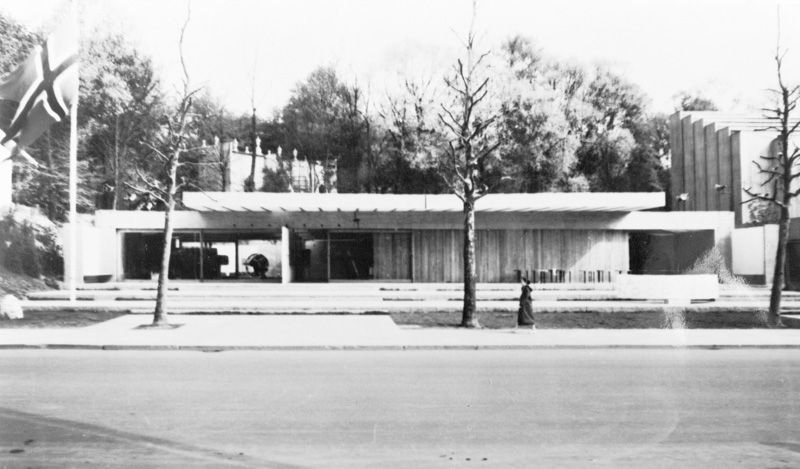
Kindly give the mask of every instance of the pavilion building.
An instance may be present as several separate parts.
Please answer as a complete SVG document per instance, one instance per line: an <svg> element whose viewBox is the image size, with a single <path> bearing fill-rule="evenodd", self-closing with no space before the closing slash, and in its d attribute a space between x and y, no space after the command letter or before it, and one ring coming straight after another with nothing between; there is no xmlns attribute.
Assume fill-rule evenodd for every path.
<svg viewBox="0 0 800 469"><path fill-rule="evenodd" d="M174 229L170 278L197 281L252 279L244 260L256 252L264 255L270 263L264 281L302 282L369 281L392 282L462 282L463 223L462 204L455 195L350 194L205 192L186 192L182 202L189 209L173 212ZM476 252L478 281L484 283L512 282L526 275L539 282L608 282L621 272L671 274L687 271L702 254L715 246L727 264L731 262L732 212L655 212L666 204L664 193L542 193L534 194L489 194L476 202ZM164 212L139 211L100 211L81 225L77 259L79 276L85 281L100 280L126 281L150 279L158 269L163 237Z"/></svg>

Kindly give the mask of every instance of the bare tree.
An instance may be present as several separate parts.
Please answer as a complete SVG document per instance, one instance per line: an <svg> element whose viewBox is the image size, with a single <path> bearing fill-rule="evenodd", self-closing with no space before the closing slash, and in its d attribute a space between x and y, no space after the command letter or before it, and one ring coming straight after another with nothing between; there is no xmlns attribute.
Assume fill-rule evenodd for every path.
<svg viewBox="0 0 800 469"><path fill-rule="evenodd" d="M800 120L789 118L795 110L800 99L800 86L791 86L785 82L782 73L783 60L786 53L778 47L775 57L778 85L778 89L769 90L777 94L777 101L774 108L764 109L766 116L773 124L761 130L778 132L777 142L778 147L776 156L760 156L760 161L752 161L766 180L761 185L765 192L756 192L751 186L743 190L752 198L742 203L745 204L755 200L763 201L777 207L779 212L779 235L768 316L769 324L774 327L783 327L780 312L782 293L785 283L785 265L790 222L790 214L789 210L792 200L800 194L800 189L793 183L800 175L796 168L800 159L800 149L795 145L791 148L791 140L800 125Z"/></svg>
<svg viewBox="0 0 800 469"><path fill-rule="evenodd" d="M257 72L258 60L258 52L257 49L254 59L252 72L249 77L250 79L250 103L252 111L251 120L251 134L252 142L251 161L250 174L245 181L245 192L254 192L262 185L256 182L256 164L260 143L257 130L257 108L263 100L265 93L259 98L256 97Z"/></svg>
<svg viewBox="0 0 800 469"><path fill-rule="evenodd" d="M468 35L463 44L466 51L466 64L459 57L454 68L453 74L445 78L445 83L455 96L454 102L449 107L442 105L442 113L438 118L451 134L447 150L441 159L441 169L450 189L463 203L464 225L463 267L464 279L464 298L461 327L479 328L480 324L475 316L476 308L476 287L477 277L475 255L475 203L489 191L483 180L486 159L499 145L490 141L487 131L497 116L485 117L480 116L479 106L487 96L488 78L479 78L478 73L483 61L487 57L488 52L476 57L475 50L476 35L474 29L476 14L476 2L473 0L473 14Z"/></svg>
<svg viewBox="0 0 800 469"><path fill-rule="evenodd" d="M380 151L382 142L378 139L374 137L373 118L370 109L370 104L372 95L371 90L371 81L368 80L367 85L364 107L363 111L358 109L356 110L361 116L365 134L365 152L364 156L365 160L367 173L366 178L366 192L371 193L375 191L375 179L377 164L378 154L373 147L373 139L378 140L378 151ZM353 86L354 89L358 87L358 81Z"/></svg>
<svg viewBox="0 0 800 469"><path fill-rule="evenodd" d="M179 48L183 78L181 95L177 105L171 114L163 116L162 132L158 141L144 142L145 147L149 149L163 164L166 180L165 184L147 175L137 168L140 184L131 184L130 187L139 193L148 195L162 202L165 207L164 240L154 316L152 325L164 327L169 325L166 299L173 229L172 216L176 203L176 195L188 183L184 180L178 181L178 168L182 165L181 158L188 152L197 150L197 148L189 148L190 139L189 127L194 96L203 88L192 88L184 57L183 48L184 40L190 17L190 10L180 31Z"/></svg>

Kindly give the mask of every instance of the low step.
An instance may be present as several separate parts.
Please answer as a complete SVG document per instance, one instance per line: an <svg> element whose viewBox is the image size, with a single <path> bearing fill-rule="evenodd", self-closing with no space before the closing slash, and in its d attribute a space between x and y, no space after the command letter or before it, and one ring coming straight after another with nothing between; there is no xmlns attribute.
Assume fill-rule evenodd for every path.
<svg viewBox="0 0 800 469"><path fill-rule="evenodd" d="M201 313L206 314L360 314L374 312L380 313L395 312L405 313L424 312L448 312L461 311L463 307L461 301L367 301L327 300L301 302L291 301L256 302L198 301L169 301L167 311L179 314ZM534 311L541 313L566 312L580 313L589 312L615 313L620 312L632 313L644 311L687 310L702 312L753 312L754 308L750 305L716 302L694 303L688 306L666 305L661 302L632 301L537 301L533 305ZM153 312L155 305L155 301L81 301L73 303L66 301L32 301L24 300L23 305L24 311L114 311L146 314ZM477 301L477 311L484 313L507 313L516 314L518 307L517 301Z"/></svg>
<svg viewBox="0 0 800 469"><path fill-rule="evenodd" d="M203 292L197 291L188 292L184 291L169 292L168 298L172 300L200 300L207 299L216 300L224 298L247 301L261 301L289 300L300 301L310 299L316 301L324 299L346 299L351 301L364 300L403 301L423 301L436 300L463 301L463 293L447 291L359 291L351 292L340 291L319 292L310 298L307 291L250 292L222 291ZM124 290L126 291L81 291L76 293L76 299L82 301L140 301L155 300L156 292L148 291ZM614 300L618 297L612 292L578 291L554 291L540 292L533 292L533 300L546 301L565 301L576 300L591 301ZM477 295L478 301L518 301L518 293L508 291L478 291ZM29 300L44 301L60 300L64 301L69 299L69 292L61 290L57 291L32 292L26 296Z"/></svg>
<svg viewBox="0 0 800 469"><path fill-rule="evenodd" d="M792 314L788 315L782 313L781 318L782 323L788 328L796 329L800 329L800 314Z"/></svg>

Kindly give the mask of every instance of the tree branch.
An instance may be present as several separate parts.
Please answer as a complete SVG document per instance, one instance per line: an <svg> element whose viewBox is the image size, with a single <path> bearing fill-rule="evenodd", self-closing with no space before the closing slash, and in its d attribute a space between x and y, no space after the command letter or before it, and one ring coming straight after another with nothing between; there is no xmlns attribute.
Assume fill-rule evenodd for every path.
<svg viewBox="0 0 800 469"><path fill-rule="evenodd" d="M749 188L745 188L743 191L753 199L741 202L741 204L745 204L754 200L760 200L768 202L773 203L782 207L786 206L782 202L777 200L775 192L772 195L766 194L767 195L755 193Z"/></svg>
<svg viewBox="0 0 800 469"><path fill-rule="evenodd" d="M476 159L478 160L482 160L488 156L493 152L500 146L500 142L496 142L488 148L480 152L480 156Z"/></svg>
<svg viewBox="0 0 800 469"><path fill-rule="evenodd" d="M186 30L190 21L191 11L191 4L187 2L187 15L183 25L182 26L180 32L179 47L182 52ZM185 61L184 54L182 53L180 55L180 61L182 70L184 77L184 97L187 93L186 92L188 89L190 79Z"/></svg>
<svg viewBox="0 0 800 469"><path fill-rule="evenodd" d="M141 142L144 146L152 151L158 156L165 162L169 162L170 160L171 159L157 148L148 142Z"/></svg>

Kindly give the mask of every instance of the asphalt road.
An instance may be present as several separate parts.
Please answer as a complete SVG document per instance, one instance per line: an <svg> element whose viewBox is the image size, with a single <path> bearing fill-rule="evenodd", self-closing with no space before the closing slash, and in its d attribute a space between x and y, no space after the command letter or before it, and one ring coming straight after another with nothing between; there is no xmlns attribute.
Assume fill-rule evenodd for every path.
<svg viewBox="0 0 800 469"><path fill-rule="evenodd" d="M0 350L0 468L128 467L401 468L436 467L721 467L800 468L800 355L796 350L666 350L615 349L609 350L453 351L152 352L147 351Z"/></svg>

